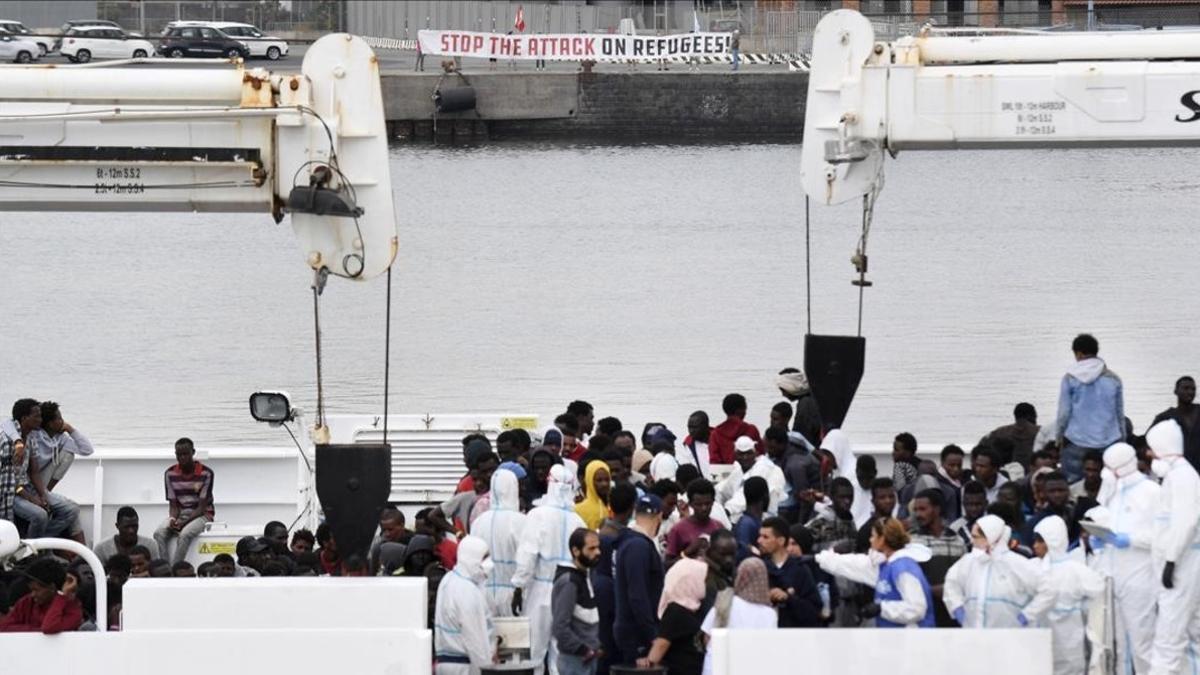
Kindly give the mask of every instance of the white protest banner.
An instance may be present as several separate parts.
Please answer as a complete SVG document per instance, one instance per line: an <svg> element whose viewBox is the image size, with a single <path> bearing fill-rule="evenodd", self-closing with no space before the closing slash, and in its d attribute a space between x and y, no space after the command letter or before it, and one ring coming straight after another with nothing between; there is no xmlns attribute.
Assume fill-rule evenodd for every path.
<svg viewBox="0 0 1200 675"><path fill-rule="evenodd" d="M480 32L443 30L420 30L418 35L421 51L427 55L473 57L506 60L545 60L568 61L591 60L650 60L673 57L726 55L730 50L731 34L707 32L659 36L643 36L612 34L580 34L506 35Z"/></svg>

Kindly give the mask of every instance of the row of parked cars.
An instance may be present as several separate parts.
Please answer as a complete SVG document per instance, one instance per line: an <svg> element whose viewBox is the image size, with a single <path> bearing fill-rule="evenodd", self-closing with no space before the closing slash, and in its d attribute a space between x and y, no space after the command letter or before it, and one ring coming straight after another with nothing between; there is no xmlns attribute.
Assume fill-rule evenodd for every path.
<svg viewBox="0 0 1200 675"><path fill-rule="evenodd" d="M18 21L0 20L0 62L31 63L55 51L74 63L86 63L96 59L123 59L159 56L170 58L263 58L274 61L288 56L288 43L282 39L265 35L253 25L233 22L181 21L169 22L156 40L146 38L138 33L126 31L114 22L99 20L69 21L63 25L60 37L49 37L35 34Z"/></svg>

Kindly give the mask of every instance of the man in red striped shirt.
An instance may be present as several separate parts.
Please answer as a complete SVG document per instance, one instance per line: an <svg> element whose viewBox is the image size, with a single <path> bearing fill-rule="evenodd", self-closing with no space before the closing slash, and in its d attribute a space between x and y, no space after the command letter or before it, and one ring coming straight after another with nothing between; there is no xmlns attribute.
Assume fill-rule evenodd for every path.
<svg viewBox="0 0 1200 675"><path fill-rule="evenodd" d="M215 514L212 495L214 476L213 471L194 459L195 451L193 441L187 438L181 438L174 444L177 463L166 470L164 476L166 498L169 504L169 516L155 532L154 537L159 547L160 555L167 556L171 539L178 538L174 553L169 557L172 563L184 560L193 541L204 530L207 523L212 521Z"/></svg>

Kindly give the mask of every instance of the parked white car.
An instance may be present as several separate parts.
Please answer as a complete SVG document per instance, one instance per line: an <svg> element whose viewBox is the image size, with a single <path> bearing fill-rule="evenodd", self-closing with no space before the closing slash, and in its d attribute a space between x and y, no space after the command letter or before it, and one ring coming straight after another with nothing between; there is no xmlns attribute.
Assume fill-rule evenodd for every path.
<svg viewBox="0 0 1200 675"><path fill-rule="evenodd" d="M155 54L155 48L149 41L129 34L121 29L100 25L98 26L75 26L68 29L63 36L60 53L73 62L86 63L94 59L122 59L151 57Z"/></svg>
<svg viewBox="0 0 1200 675"><path fill-rule="evenodd" d="M49 37L36 35L20 21L0 19L0 29L21 37L33 40L38 44L40 53L43 56L53 50L55 41L53 37Z"/></svg>
<svg viewBox="0 0 1200 675"><path fill-rule="evenodd" d="M0 60L7 62L30 63L39 58L40 54L38 46L35 41L5 32L0 32Z"/></svg>
<svg viewBox="0 0 1200 675"><path fill-rule="evenodd" d="M218 29L223 33L245 44L249 49L251 58L259 57L274 60L286 57L289 52L289 45L284 39L263 34L259 29L250 24L232 22L210 21L172 21L161 31L164 36L174 27L209 27Z"/></svg>

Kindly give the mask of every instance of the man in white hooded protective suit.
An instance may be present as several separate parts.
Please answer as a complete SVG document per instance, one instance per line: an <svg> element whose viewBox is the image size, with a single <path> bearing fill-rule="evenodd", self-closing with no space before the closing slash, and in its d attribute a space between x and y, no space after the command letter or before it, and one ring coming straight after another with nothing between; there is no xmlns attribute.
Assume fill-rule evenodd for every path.
<svg viewBox="0 0 1200 675"><path fill-rule="evenodd" d="M1135 448L1125 443L1116 443L1104 452L1103 460L1107 470L1100 496L1102 507L1090 510L1087 517L1113 531L1113 536L1103 539L1092 538L1092 547L1096 554L1094 568L1113 579L1117 658L1117 673L1149 673L1160 580L1151 559L1151 549L1154 539L1155 518L1159 509L1160 485L1139 471Z"/></svg>
<svg viewBox="0 0 1200 675"><path fill-rule="evenodd" d="M1034 597L1040 575L1037 563L1012 552L1008 547L1012 530L996 515L986 515L977 520L972 530L973 549L959 560L948 570L943 587L943 601L950 614L965 628L1020 628L1019 614L1021 609Z"/></svg>
<svg viewBox="0 0 1200 675"><path fill-rule="evenodd" d="M542 675L545 659L549 654L549 670L552 675L557 675L557 651L551 636L552 615L551 599L555 570L559 564L573 564L569 546L570 535L576 528L586 528L585 522L574 511L574 500L577 489L576 473L556 464L549 473L547 493L527 515L516 556L516 570L511 580L514 587L522 592L523 615L530 619L530 653L537 675Z"/></svg>
<svg viewBox="0 0 1200 675"><path fill-rule="evenodd" d="M486 542L494 566L485 583L484 589L493 617L511 617L514 588L511 580L516 571L517 550L526 520L526 515L520 512L518 479L514 473L505 469L499 469L492 474L490 486L491 502L489 510L483 513L471 527L473 534Z"/></svg>
<svg viewBox="0 0 1200 675"><path fill-rule="evenodd" d="M436 675L478 675L481 668L494 664L495 648L495 631L482 586L491 570L486 541L474 536L467 536L458 545L456 567L444 576L438 588L435 608L434 643L437 662Z"/></svg>
<svg viewBox="0 0 1200 675"><path fill-rule="evenodd" d="M1200 518L1200 477L1183 455L1183 437L1181 428L1175 420L1166 420L1152 427L1147 434L1146 440L1153 454L1152 471L1163 480L1152 551L1154 570L1160 574L1160 586L1157 597L1158 615L1154 632L1150 675L1166 675L1184 672L1196 672L1198 655L1188 646L1200 640L1200 623L1197 619L1197 611L1200 606L1200 544L1197 540L1197 523Z"/></svg>
<svg viewBox="0 0 1200 675"><path fill-rule="evenodd" d="M1088 601L1104 594L1105 584L1103 577L1068 555L1068 533L1066 524L1060 516L1052 515L1041 520L1034 528L1035 535L1040 537L1046 549L1041 559L1041 576L1036 594L1018 616L1018 623L1050 628L1053 633L1054 675L1084 675L1088 666L1085 657L1085 612ZM1035 551L1040 545L1035 542Z"/></svg>

